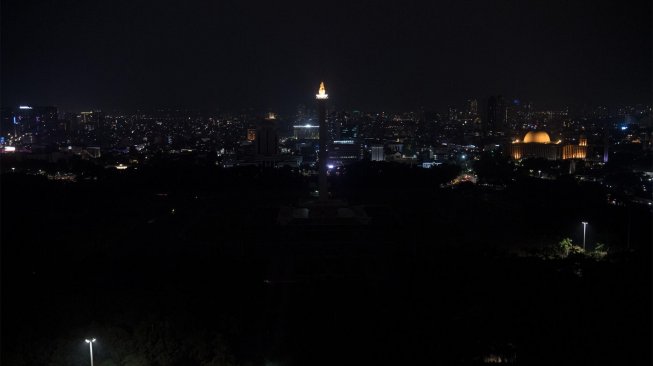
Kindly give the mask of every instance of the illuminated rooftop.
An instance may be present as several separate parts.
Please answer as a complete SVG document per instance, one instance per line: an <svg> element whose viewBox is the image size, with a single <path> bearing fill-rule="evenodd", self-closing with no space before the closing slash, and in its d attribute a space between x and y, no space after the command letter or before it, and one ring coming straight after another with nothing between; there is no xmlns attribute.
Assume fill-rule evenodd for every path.
<svg viewBox="0 0 653 366"><path fill-rule="evenodd" d="M551 143L551 140L549 134L543 131L529 131L525 136L523 140L523 143L541 143L546 144Z"/></svg>

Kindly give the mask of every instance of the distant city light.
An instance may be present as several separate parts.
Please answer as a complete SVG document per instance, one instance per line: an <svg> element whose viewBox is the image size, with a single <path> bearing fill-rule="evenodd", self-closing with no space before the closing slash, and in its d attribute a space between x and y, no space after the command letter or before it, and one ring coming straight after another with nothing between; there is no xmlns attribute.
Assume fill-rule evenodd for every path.
<svg viewBox="0 0 653 366"><path fill-rule="evenodd" d="M326 166L330 169L333 169L334 167L334 165L332 164L330 164Z"/></svg>
<svg viewBox="0 0 653 366"><path fill-rule="evenodd" d="M621 130L624 131L622 130L626 130L629 128L626 126L621 126Z"/></svg>
<svg viewBox="0 0 653 366"><path fill-rule="evenodd" d="M33 108L29 106L19 106L19 109L24 110L30 110Z"/></svg>
<svg viewBox="0 0 653 366"><path fill-rule="evenodd" d="M17 147L11 146L5 146L4 149L5 152L15 152L16 148Z"/></svg>

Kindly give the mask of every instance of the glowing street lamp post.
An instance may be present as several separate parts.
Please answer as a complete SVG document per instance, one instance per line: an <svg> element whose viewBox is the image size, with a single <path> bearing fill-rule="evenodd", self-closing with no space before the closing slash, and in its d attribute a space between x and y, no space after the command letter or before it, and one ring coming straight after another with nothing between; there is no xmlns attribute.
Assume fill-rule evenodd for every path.
<svg viewBox="0 0 653 366"><path fill-rule="evenodd" d="M587 249L586 248L586 229L588 222L584 221L582 222L583 226L583 250Z"/></svg>
<svg viewBox="0 0 653 366"><path fill-rule="evenodd" d="M90 354L91 366L93 366L93 354L92 343L97 339L93 338L91 340L87 339L84 341L89 344L90 350Z"/></svg>

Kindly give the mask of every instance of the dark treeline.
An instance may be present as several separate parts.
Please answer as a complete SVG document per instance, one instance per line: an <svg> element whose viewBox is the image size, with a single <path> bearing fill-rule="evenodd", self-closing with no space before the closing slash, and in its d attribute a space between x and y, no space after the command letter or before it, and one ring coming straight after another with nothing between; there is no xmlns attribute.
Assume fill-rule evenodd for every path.
<svg viewBox="0 0 653 366"><path fill-rule="evenodd" d="M569 179L543 180L522 176L510 177L505 189L471 184L445 185L461 171L447 164L429 170L393 164L359 164L348 167L344 174L330 177L332 197L366 207L371 224L360 227L293 228L275 224L280 206L297 204L316 188L314 180L290 169L216 168L210 165L160 160L123 171L108 169L83 170L94 179L63 183L36 176L6 172L2 176L2 363L10 365L82 365L89 361L85 337L97 337L94 349L96 365L408 364L467 364L498 356L525 364L650 364L650 266L651 214L647 208L609 206L601 187ZM600 243L608 246L608 256L600 261L584 256L548 259L537 254L568 236L576 245L582 241L581 220L589 221L588 248Z"/></svg>

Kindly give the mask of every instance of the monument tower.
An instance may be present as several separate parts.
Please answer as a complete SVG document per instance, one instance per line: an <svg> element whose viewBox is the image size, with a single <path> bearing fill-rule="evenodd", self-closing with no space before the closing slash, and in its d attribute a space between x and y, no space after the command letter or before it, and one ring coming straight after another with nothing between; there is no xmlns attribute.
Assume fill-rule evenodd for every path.
<svg viewBox="0 0 653 366"><path fill-rule="evenodd" d="M328 99L328 94L326 94L324 82L321 82L318 93L316 96L318 107L319 135L319 153L318 157L319 171L319 200L324 201L328 200L329 196L327 181L327 134L328 136L326 120L326 103Z"/></svg>

